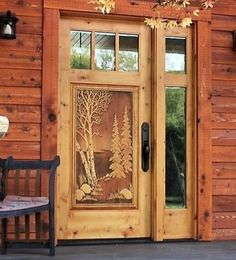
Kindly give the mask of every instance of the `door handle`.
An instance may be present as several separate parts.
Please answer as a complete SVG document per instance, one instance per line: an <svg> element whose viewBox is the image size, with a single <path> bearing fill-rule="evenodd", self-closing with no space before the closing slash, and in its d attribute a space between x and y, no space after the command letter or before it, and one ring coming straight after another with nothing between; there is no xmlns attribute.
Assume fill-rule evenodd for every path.
<svg viewBox="0 0 236 260"><path fill-rule="evenodd" d="M149 157L150 153L149 136L149 124L145 122L142 125L141 135L142 143L142 161L142 169L145 173L146 172L149 170Z"/></svg>

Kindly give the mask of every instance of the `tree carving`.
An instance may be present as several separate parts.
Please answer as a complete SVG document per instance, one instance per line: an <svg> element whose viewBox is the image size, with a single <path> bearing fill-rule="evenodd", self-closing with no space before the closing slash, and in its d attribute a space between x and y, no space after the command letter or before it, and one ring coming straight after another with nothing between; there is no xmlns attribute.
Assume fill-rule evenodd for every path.
<svg viewBox="0 0 236 260"><path fill-rule="evenodd" d="M132 141L131 128L128 115L127 107L125 107L125 109L123 119L123 124L121 136L121 141L122 159L122 163L125 174L127 174L130 172L132 172Z"/></svg>
<svg viewBox="0 0 236 260"><path fill-rule="evenodd" d="M122 178L126 177L125 176L125 175L122 164L121 144L120 140L118 124L117 117L115 113L113 126L112 133L112 140L111 149L112 155L109 161L111 161L111 164L109 168L112 170L111 177Z"/></svg>
<svg viewBox="0 0 236 260"><path fill-rule="evenodd" d="M94 159L94 136L99 134L98 127L94 127L101 124L104 112L107 111L109 105L111 101L111 95L109 91L105 90L89 90L77 89L76 96L76 150L80 155L81 159L84 169L86 179L88 184L92 187L96 186L97 182L97 178Z"/></svg>

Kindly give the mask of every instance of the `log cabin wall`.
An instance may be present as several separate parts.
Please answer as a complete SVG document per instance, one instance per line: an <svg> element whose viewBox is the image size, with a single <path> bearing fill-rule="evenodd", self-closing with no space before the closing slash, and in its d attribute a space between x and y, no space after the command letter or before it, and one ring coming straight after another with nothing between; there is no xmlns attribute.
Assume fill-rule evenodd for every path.
<svg viewBox="0 0 236 260"><path fill-rule="evenodd" d="M41 103L42 45L42 0L0 0L0 14L9 10L17 15L19 19L17 26L17 40L10 40L0 39L0 114L8 117L10 122L9 132L3 140L1 140L0 151L1 157L4 158L11 155L19 159L40 159L41 123Z"/></svg>
<svg viewBox="0 0 236 260"><path fill-rule="evenodd" d="M16 40L10 40L0 39L0 115L4 115L9 118L10 124L8 133L1 142L0 147L0 157L5 158L10 155L18 159L40 159L41 135L41 114L42 60L42 0L0 0L0 13L4 13L8 10L16 14L19 19L17 26L17 36ZM12 218L9 222L8 230L11 238L24 235L25 225L25 219L21 217L18 223ZM34 236L34 225L30 227L30 234ZM31 224L35 221L32 215L30 219Z"/></svg>
<svg viewBox="0 0 236 260"><path fill-rule="evenodd" d="M212 98L212 141L213 147L212 151L213 165L213 227L213 234L212 238L215 240L230 239L236 239L236 52L232 50L233 42L232 32L236 29L236 0L225 0L219 2L217 6L213 9L212 22Z"/></svg>
<svg viewBox="0 0 236 260"><path fill-rule="evenodd" d="M39 159L41 152L41 125L42 121L41 117L42 105L41 95L42 81L42 44L43 0L1 0L0 5L0 12L4 12L9 9L18 16L20 20L17 25L17 39L12 41L0 39L0 114L8 116L10 123L9 134L1 141L0 152L2 158L6 157L10 154L19 159ZM211 94L212 106L213 175L213 239L236 239L236 134L236 53L232 49L232 31L236 29L236 5L235 0L223 0L213 9L212 24L212 51L212 73L213 78Z"/></svg>

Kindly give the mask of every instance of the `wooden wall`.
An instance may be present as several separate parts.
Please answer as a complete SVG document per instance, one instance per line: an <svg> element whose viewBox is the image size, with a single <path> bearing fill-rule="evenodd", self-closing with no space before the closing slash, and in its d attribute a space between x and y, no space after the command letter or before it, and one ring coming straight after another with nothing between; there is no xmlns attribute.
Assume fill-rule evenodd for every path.
<svg viewBox="0 0 236 260"><path fill-rule="evenodd" d="M40 158L41 115L41 90L42 58L42 0L0 0L0 13L10 10L15 13L19 19L17 26L17 40L8 40L0 39L0 115L4 115L8 116L10 123L9 134L1 141L0 150L0 156L4 158L10 155L20 159L36 159Z"/></svg>
<svg viewBox="0 0 236 260"><path fill-rule="evenodd" d="M40 158L41 136L41 113L42 109L41 105L42 69L42 24L43 20L42 4L43 0L0 0L0 12L4 12L8 9L16 13L20 20L17 27L17 39L12 41L0 39L0 115L5 115L9 117L10 121L10 126L9 133L0 143L0 155L4 158L10 154L19 159L36 159ZM236 52L232 52L232 31L236 29L236 4L235 0L221 0L219 4L213 9L212 30L212 53L212 69L213 77L211 93L212 107L212 130L213 154L213 239L236 239Z"/></svg>
<svg viewBox="0 0 236 260"><path fill-rule="evenodd" d="M212 151L213 161L213 239L236 239L236 53L232 49L233 40L232 33L236 28L236 0L224 0L219 3L213 11L212 24L212 74L213 78L212 83L212 137L213 149Z"/></svg>

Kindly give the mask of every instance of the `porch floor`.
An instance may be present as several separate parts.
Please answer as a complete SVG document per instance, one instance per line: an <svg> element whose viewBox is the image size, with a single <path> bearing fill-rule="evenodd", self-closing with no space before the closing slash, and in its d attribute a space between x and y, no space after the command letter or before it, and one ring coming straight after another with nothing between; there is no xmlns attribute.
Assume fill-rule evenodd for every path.
<svg viewBox="0 0 236 260"><path fill-rule="evenodd" d="M68 260L81 259L94 260L116 259L129 260L133 259L137 260L146 259L155 259L159 260L166 259L170 260L172 259L187 260L192 259L207 260L211 259L216 260L236 260L236 241L223 241L221 242L182 242L144 243L110 244L92 245L74 245L58 246L56 249L56 257L48 257L49 250L44 248L9 248L7 255L0 255L0 259L17 259L21 260L44 259Z"/></svg>

